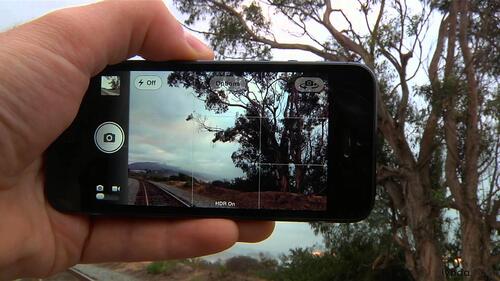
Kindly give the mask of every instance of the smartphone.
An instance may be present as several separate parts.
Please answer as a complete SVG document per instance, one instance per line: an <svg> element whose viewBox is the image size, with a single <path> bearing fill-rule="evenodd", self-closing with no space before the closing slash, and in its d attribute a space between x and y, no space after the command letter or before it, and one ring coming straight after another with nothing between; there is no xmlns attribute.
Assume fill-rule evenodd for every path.
<svg viewBox="0 0 500 281"><path fill-rule="evenodd" d="M170 62L127 61L107 68L92 78L75 120L46 151L46 194L52 206L60 211L99 215L158 217L221 217L234 219L349 222L361 220L369 214L373 206L375 185L376 81L368 68L358 63L212 61Z"/></svg>

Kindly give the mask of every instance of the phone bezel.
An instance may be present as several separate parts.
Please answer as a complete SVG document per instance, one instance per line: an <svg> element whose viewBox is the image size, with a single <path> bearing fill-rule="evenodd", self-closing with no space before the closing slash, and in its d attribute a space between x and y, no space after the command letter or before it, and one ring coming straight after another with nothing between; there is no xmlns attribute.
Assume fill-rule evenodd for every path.
<svg viewBox="0 0 500 281"><path fill-rule="evenodd" d="M102 204L96 205L92 203L86 189L81 188L81 175L77 171L87 168L69 159L74 145L80 137L72 135L72 129L94 111L100 109L89 107L87 99L91 92L96 91L97 79L91 79L87 94L84 98L79 112L70 128L55 141L47 151L46 164L46 190L49 201L57 210L95 215L108 215L154 217L222 217L236 219L301 221L317 221L354 222L365 218L373 208L375 193L375 163L377 91L376 80L373 74L365 65L355 63L317 62L282 62L214 61L178 61L162 62L140 61L128 61L115 65L109 66L96 76L131 71L226 71L245 72L249 71L264 72L289 72L293 71L308 72L326 72L331 79L357 89L343 97L346 104L351 100L362 99L370 103L370 107L363 109L369 111L357 115L345 109L341 117L337 107L340 102L333 93L329 101L331 107L329 141L328 163L336 163L328 168L329 191L327 201L328 207L326 211L273 210L261 209L188 208L184 208ZM339 183L331 184L334 179L343 176L339 171L342 167L339 160L343 152L341 145L335 137L338 127L346 126L340 119L348 123L359 118L365 118L359 123L371 126L363 128L349 128L362 132L363 136L370 139L370 150L357 158L355 165L361 163L364 168L370 167L370 172L361 174L364 177L353 177L351 183L364 182L362 186L352 190L344 186L348 183L343 182L344 188L339 188ZM338 167L337 176L333 166ZM86 158L85 153L79 157ZM93 132L86 132L86 136Z"/></svg>

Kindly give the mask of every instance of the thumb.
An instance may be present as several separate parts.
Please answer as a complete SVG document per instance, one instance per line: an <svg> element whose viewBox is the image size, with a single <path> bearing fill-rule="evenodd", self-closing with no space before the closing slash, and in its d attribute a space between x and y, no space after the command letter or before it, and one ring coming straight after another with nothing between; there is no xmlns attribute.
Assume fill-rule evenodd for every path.
<svg viewBox="0 0 500 281"><path fill-rule="evenodd" d="M115 64L137 54L151 60L180 60L209 59L213 58L213 52L206 46L184 30L178 22L170 13L162 1L104 1L89 5L64 9L56 11L14 30L24 36L26 41L31 41L54 52L89 74L95 74L109 64Z"/></svg>
<svg viewBox="0 0 500 281"><path fill-rule="evenodd" d="M191 35L187 34L161 1L105 1L89 5L59 10L6 32L0 34L0 136L0 152L5 164L0 163L0 177L10 176L13 178L29 164L42 154L45 149L66 129L75 117L91 76L96 74L109 64L115 64L137 54L152 60L179 60L210 59L214 56L211 50Z"/></svg>

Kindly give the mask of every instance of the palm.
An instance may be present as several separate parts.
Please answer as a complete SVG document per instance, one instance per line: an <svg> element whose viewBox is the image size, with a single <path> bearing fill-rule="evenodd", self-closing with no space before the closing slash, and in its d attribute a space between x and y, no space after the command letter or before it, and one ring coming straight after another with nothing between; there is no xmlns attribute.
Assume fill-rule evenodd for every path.
<svg viewBox="0 0 500 281"><path fill-rule="evenodd" d="M40 48L39 55L48 59L42 62L37 59L21 58L16 61L30 70L24 73L25 79L20 80L14 91L10 88L4 95L19 93L24 93L26 100L36 100L37 102L31 110L32 118L6 118L2 125L10 126L11 133L6 136L5 142L0 150L0 154L6 156L0 165L0 179L7 179L7 182L0 182L0 210L3 215L0 219L4 231L0 231L0 241L4 241L0 247L1 253L3 245L8 246L24 245L21 249L11 249L23 257L33 257L35 268L29 269L36 275L46 275L69 266L79 261L84 249L85 240L89 235L89 219L83 216L63 214L53 209L48 203L44 194L43 151L57 135L61 131L69 124L82 96L86 89L89 77L84 77L77 69L67 62L60 63L59 67L47 71L47 66L54 63L45 49ZM47 109L55 110L58 108L71 109L62 118L52 119L50 115L41 113ZM3 79L14 79L11 75L7 74ZM27 106L14 104L13 107ZM10 119L16 124L8 124ZM49 96L48 90L52 90Z"/></svg>
<svg viewBox="0 0 500 281"><path fill-rule="evenodd" d="M82 216L68 215L57 212L48 204L44 196L43 177L40 158L32 167L30 172L22 175L23 179L19 184L0 192L0 208L3 215L0 220L6 232L0 231L0 239L5 247L14 247L11 251L4 249L0 245L0 252L9 252L30 259L34 267L29 269L32 274L38 276L47 275L61 270L78 262L84 248L84 242L89 233L89 219Z"/></svg>

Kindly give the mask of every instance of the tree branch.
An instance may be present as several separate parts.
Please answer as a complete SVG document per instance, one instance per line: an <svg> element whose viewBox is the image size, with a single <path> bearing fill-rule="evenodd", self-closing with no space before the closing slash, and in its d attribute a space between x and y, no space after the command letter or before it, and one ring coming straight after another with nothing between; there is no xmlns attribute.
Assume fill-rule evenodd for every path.
<svg viewBox="0 0 500 281"><path fill-rule="evenodd" d="M479 106L477 81L475 75L475 71L472 54L468 45L468 32L469 10L467 1L461 0L460 5L459 41L459 42L464 60L467 83L467 120L465 146L465 192L468 199L477 199L478 173L479 144L478 123L478 110Z"/></svg>
<svg viewBox="0 0 500 281"><path fill-rule="evenodd" d="M333 11L330 0L324 0L326 7L325 11L323 15L322 22L321 22L335 39L338 43L347 49L359 55L368 66L373 70L375 65L374 62L374 58L370 56L370 54L360 45L356 43L336 29L332 24L330 20L330 17Z"/></svg>
<svg viewBox="0 0 500 281"><path fill-rule="evenodd" d="M432 108L428 119L425 126L420 144L420 149L418 159L418 165L424 170L428 170L429 165L428 165L435 147L435 143L434 138L436 134L437 122L439 118L438 113L441 109L437 103L433 103ZM443 16L440 24L436 46L429 67L429 77L433 96L436 95L440 92L440 84L438 76L438 67L441 55L444 49L444 43L446 36L446 28L449 22L448 17Z"/></svg>
<svg viewBox="0 0 500 281"><path fill-rule="evenodd" d="M378 168L376 173L377 177L377 182L382 182L388 179L389 178L396 177L394 178L399 178L403 177L403 176L400 170L386 166L382 166Z"/></svg>
<svg viewBox="0 0 500 281"><path fill-rule="evenodd" d="M448 42L446 59L445 64L444 78L445 84L441 91L447 91L448 95L444 106L444 125L445 139L447 151L445 163L445 176L446 182L458 206L464 211L465 211L463 190L457 174L460 160L458 150L457 128L455 112L455 98L454 96L457 90L456 83L453 72L455 57L456 27L457 19L457 1L452 1L450 9L448 32Z"/></svg>
<svg viewBox="0 0 500 281"><path fill-rule="evenodd" d="M212 0L210 2L210 3L231 15L236 18L245 30L250 39L256 42L259 42L268 45L272 48L285 49L292 49L308 51L317 55L327 60L335 61L339 61L341 59L339 57L329 53L321 50L313 46L307 44L291 43L282 43L260 36L250 28L243 16L243 15L227 4Z"/></svg>
<svg viewBox="0 0 500 281"><path fill-rule="evenodd" d="M368 9L367 4L365 5L360 2L360 0L358 0L359 5L360 4L362 12L364 13L364 17L366 26L369 32L371 37L369 43L370 50L369 52L372 57L376 56L375 55L375 43L379 41L378 38L378 31L385 7L385 0L382 0L380 6L376 21L372 30L368 22Z"/></svg>
<svg viewBox="0 0 500 281"><path fill-rule="evenodd" d="M303 19L300 18L300 23L291 16L289 14L282 11L283 14L293 23L299 28L302 30L302 35L305 35L315 43L322 47L325 51L330 52L335 51L324 44L320 42L313 36L311 34L307 29L306 23L305 23ZM343 56L339 56L337 52L338 60L345 61L347 61L347 57Z"/></svg>
<svg viewBox="0 0 500 281"><path fill-rule="evenodd" d="M405 198L402 189L400 185L391 180L388 180L383 183L383 185L385 189L389 195L391 200L398 211L402 213L404 215L406 215L405 202Z"/></svg>

